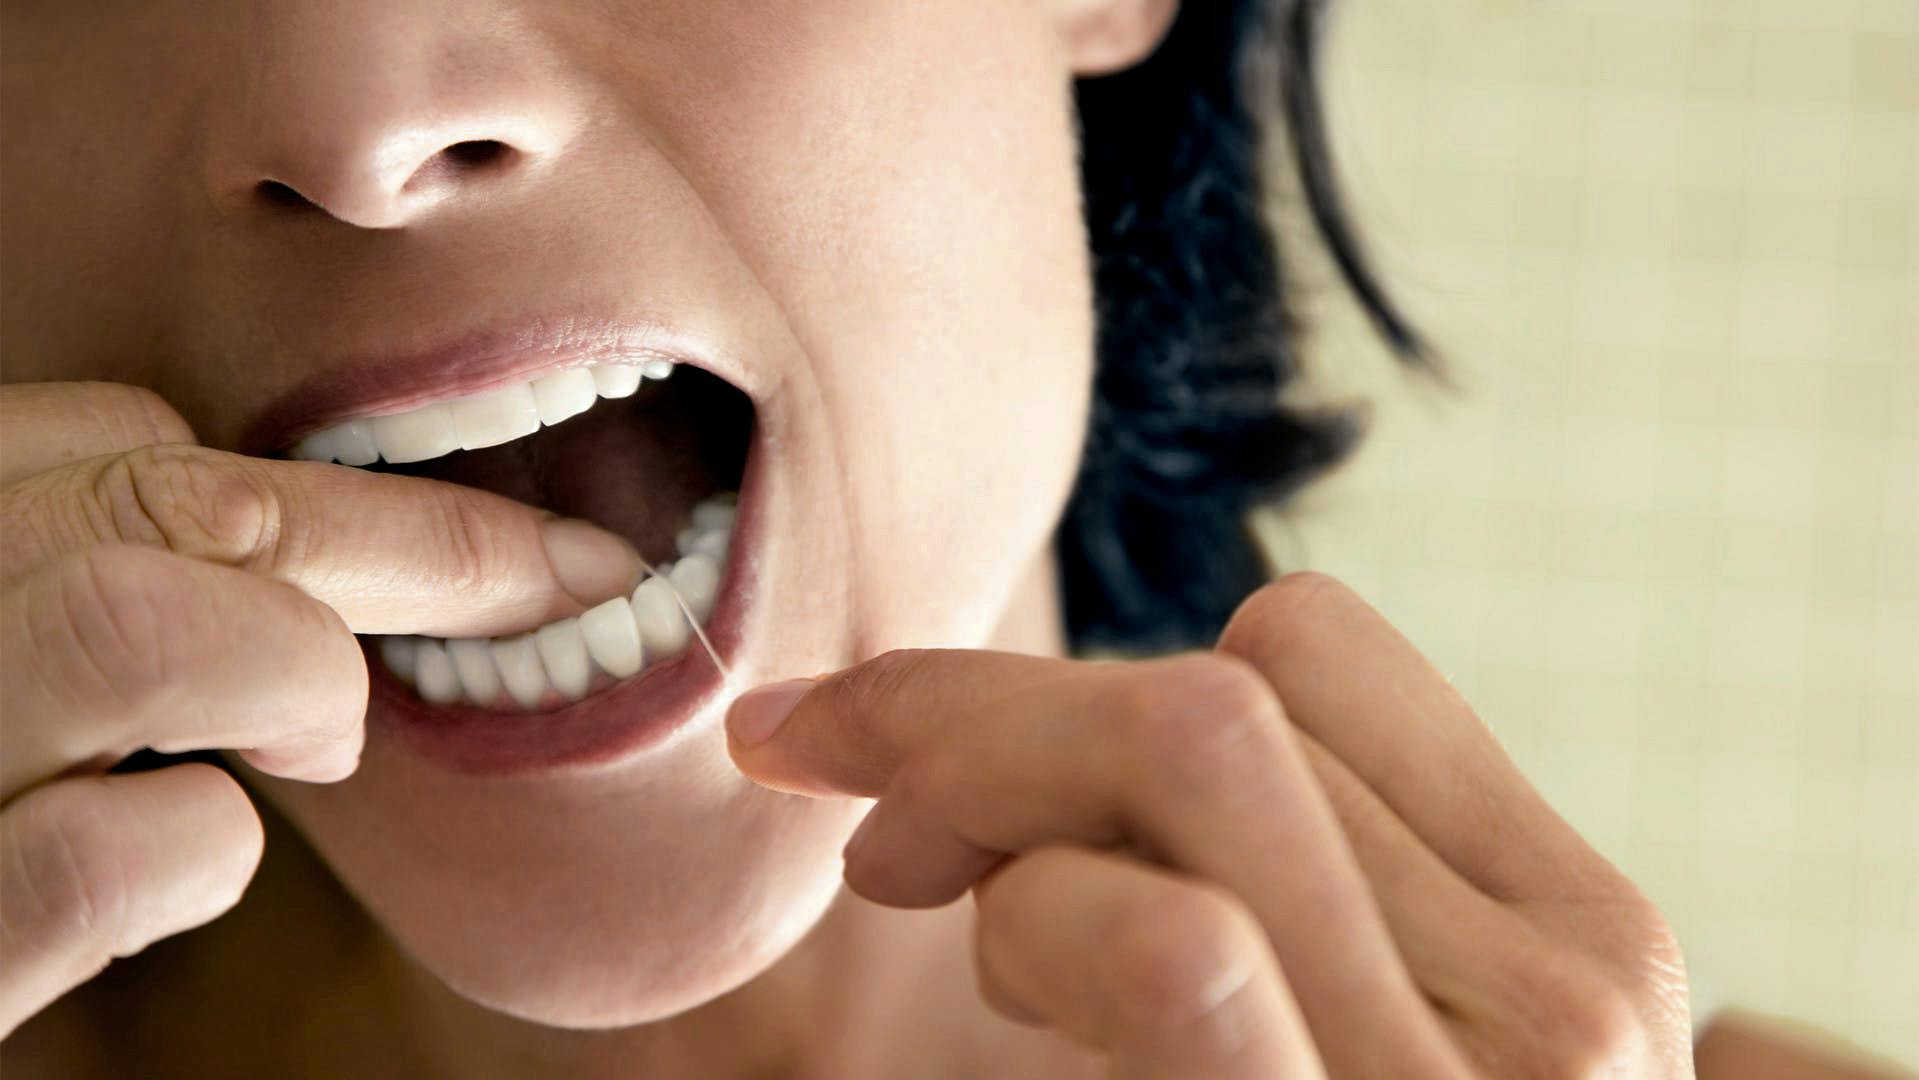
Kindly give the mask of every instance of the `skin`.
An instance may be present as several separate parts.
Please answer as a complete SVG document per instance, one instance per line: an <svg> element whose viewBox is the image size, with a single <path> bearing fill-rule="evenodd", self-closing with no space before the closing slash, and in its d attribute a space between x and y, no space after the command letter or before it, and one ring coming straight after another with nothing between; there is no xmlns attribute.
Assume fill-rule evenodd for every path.
<svg viewBox="0 0 1919 1080"><path fill-rule="evenodd" d="M1323 578L1294 578L1250 599L1214 652L1152 662L1063 661L1046 544L1076 467L1091 377L1090 295L1073 164L1070 79L1129 66L1161 37L1173 7L1157 0L466 4L236 2L127 4L109 14L13 2L4 9L4 431L0 527L4 693L0 1012L10 1059L77 1067L108 1022L154 1067L202 1047L232 1061L513 1075L539 1071L693 1074L1271 1076L1686 1071L1684 973L1659 915L1534 794L1443 679L1360 600ZM693 736L605 768L482 781L431 766L366 718L366 670L351 633L492 633L566 615L601 597L553 558L548 515L468 488L236 454L254 415L342 358L401 354L507 319L587 317L663 325L737 362L769 448L758 573L774 597L746 626L734 689L827 671L824 681L758 693L693 721ZM228 750L235 775L201 764L107 777L100 766L141 747ZM110 962L228 911L265 850L275 853L239 911L62 999ZM482 138L517 152L499 169L459 170L439 150ZM261 200L262 180L305 200Z"/></svg>

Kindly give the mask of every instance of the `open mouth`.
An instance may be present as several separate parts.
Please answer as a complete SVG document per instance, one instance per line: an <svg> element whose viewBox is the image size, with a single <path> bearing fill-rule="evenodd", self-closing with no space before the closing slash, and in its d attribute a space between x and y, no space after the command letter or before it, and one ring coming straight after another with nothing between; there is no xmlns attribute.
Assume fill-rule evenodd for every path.
<svg viewBox="0 0 1919 1080"><path fill-rule="evenodd" d="M753 431L753 408L748 396L723 379L689 364L652 360L577 364L474 394L385 415L347 420L308 435L292 447L291 456L463 484L597 525L628 539L651 569L627 596L615 597L580 615L495 638L367 637L368 651L415 702L445 713L550 714L606 694L701 647L697 636L712 617L730 572L738 499Z"/></svg>

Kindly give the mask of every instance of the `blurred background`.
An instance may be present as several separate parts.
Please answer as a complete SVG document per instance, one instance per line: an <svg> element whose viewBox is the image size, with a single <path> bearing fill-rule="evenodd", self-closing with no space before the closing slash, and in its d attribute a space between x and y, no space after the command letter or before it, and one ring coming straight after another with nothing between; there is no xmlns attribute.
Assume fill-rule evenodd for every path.
<svg viewBox="0 0 1919 1080"><path fill-rule="evenodd" d="M1450 674L1551 801L1658 902L1682 938L1694 981L1696 1020L1730 1004L1799 1019L1898 1060L1919 1063L1919 4L1911 0L1594 1L1366 0L1345 4L1327 50L1328 109L1346 182L1380 268L1451 363L1452 391L1398 372L1338 292L1328 268L1303 259L1297 271L1315 292L1315 397L1370 403L1371 434L1352 463L1262 526L1283 566L1329 570L1366 593Z"/></svg>

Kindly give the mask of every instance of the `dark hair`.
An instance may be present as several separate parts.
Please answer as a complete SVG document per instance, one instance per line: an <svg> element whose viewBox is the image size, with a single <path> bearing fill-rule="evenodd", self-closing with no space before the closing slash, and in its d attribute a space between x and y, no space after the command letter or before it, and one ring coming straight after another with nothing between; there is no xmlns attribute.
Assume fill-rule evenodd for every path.
<svg viewBox="0 0 1919 1080"><path fill-rule="evenodd" d="M1096 380L1084 460L1057 537L1068 634L1074 646L1144 653L1211 644L1230 613L1271 574L1246 520L1251 507L1283 499L1341 457L1358 432L1350 415L1284 407L1279 393L1299 373L1297 324L1290 309L1261 166L1264 136L1283 125L1304 201L1325 248L1385 341L1403 359L1423 360L1426 349L1370 271L1340 199L1324 127L1316 70L1326 0L1186 0L1161 47L1137 68L1077 84L1085 210L1093 254L1097 325ZM1277 101L1254 100L1274 81L1261 73L1277 75Z"/></svg>

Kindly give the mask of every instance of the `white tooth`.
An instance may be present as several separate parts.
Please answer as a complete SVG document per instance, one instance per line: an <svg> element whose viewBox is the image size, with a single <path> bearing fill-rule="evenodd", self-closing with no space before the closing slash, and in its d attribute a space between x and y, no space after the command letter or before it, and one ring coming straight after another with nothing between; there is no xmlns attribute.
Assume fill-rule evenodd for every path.
<svg viewBox="0 0 1919 1080"><path fill-rule="evenodd" d="M291 454L296 460L324 462L334 462L338 456L336 429L329 428L309 435L299 441L292 449Z"/></svg>
<svg viewBox="0 0 1919 1080"><path fill-rule="evenodd" d="M695 506L691 518L693 525L703 532L731 530L736 517L737 507L733 502L710 499Z"/></svg>
<svg viewBox="0 0 1919 1080"><path fill-rule="evenodd" d="M541 423L548 425L557 424L592 407L597 399L598 390L593 374L588 368L576 368L535 379L531 385Z"/></svg>
<svg viewBox="0 0 1919 1080"><path fill-rule="evenodd" d="M591 369L599 397L611 399L624 398L636 392L641 382L641 368L635 365L621 364L601 364Z"/></svg>
<svg viewBox="0 0 1919 1080"><path fill-rule="evenodd" d="M415 684L415 657L418 638L401 635L388 635L380 638L379 647L382 662L389 671L410 687Z"/></svg>
<svg viewBox="0 0 1919 1080"><path fill-rule="evenodd" d="M538 408L530 385L522 383L454 400L446 403L455 429L459 436L461 448L470 450L499 445L531 434L540 428Z"/></svg>
<svg viewBox="0 0 1919 1080"><path fill-rule="evenodd" d="M375 439L370 421L360 419L348 421L331 429L336 441L335 446L336 459L341 463L352 466L364 466L373 464L379 459L380 451Z"/></svg>
<svg viewBox="0 0 1919 1080"><path fill-rule="evenodd" d="M730 545L730 533L722 529L701 533L692 545L690 553L704 554L712 558L717 562L724 562Z"/></svg>
<svg viewBox="0 0 1919 1080"><path fill-rule="evenodd" d="M501 691L501 679L499 670L495 665L490 642L485 639L456 639L446 642L446 651L464 689L467 700L479 705L489 705L497 699Z"/></svg>
<svg viewBox="0 0 1919 1080"><path fill-rule="evenodd" d="M373 436L382 456L390 463L410 463L439 457L459 449L460 443L449 413L443 405L433 404L404 413L372 418L370 423Z"/></svg>
<svg viewBox="0 0 1919 1080"><path fill-rule="evenodd" d="M630 604L624 597L616 597L589 610L579 617L579 624L588 652L601 669L616 678L625 678L639 671L643 667L644 650Z"/></svg>
<svg viewBox="0 0 1919 1080"><path fill-rule="evenodd" d="M647 578L636 588L631 601L635 621L647 658L654 660L676 654L684 648L690 636L689 626L667 581L656 575Z"/></svg>
<svg viewBox="0 0 1919 1080"><path fill-rule="evenodd" d="M540 627L534 633L534 641L548 679L566 697L577 700L585 696L591 681L591 666L585 638L578 618L570 618Z"/></svg>
<svg viewBox="0 0 1919 1080"><path fill-rule="evenodd" d="M646 378L658 380L666 378L671 375L675 367L672 362L661 359L651 359L642 362L640 366L641 372Z"/></svg>
<svg viewBox="0 0 1919 1080"><path fill-rule="evenodd" d="M531 634L521 634L509 638L495 639L490 645L494 660L509 695L524 709L535 709L544 697L549 683L538 651Z"/></svg>
<svg viewBox="0 0 1919 1080"><path fill-rule="evenodd" d="M683 556L691 552L700 535L700 530L695 526L690 525L677 531L675 539L675 546L677 553Z"/></svg>
<svg viewBox="0 0 1919 1080"><path fill-rule="evenodd" d="M711 613L717 595L720 573L718 562L710 555L696 552L682 558L670 572L671 582L678 590L696 620L703 624Z"/></svg>
<svg viewBox="0 0 1919 1080"><path fill-rule="evenodd" d="M419 695L425 700L435 704L446 704L459 700L461 693L461 682L443 645L438 641L422 638L416 648L416 665Z"/></svg>

